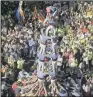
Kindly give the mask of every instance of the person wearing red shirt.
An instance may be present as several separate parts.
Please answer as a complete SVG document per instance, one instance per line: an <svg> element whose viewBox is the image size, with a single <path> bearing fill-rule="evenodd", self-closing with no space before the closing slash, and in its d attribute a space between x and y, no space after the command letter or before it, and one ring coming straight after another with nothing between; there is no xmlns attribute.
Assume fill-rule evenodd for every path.
<svg viewBox="0 0 93 97"><path fill-rule="evenodd" d="M17 87L17 82L14 82L12 86L13 91L15 91Z"/></svg>
<svg viewBox="0 0 93 97"><path fill-rule="evenodd" d="M72 51L69 55L69 65L71 63L74 57L73 54L73 53Z"/></svg>
<svg viewBox="0 0 93 97"><path fill-rule="evenodd" d="M69 57L69 56L68 52L64 52L64 56L67 60Z"/></svg>
<svg viewBox="0 0 93 97"><path fill-rule="evenodd" d="M50 7L47 7L46 10L48 17L50 15L51 9Z"/></svg>
<svg viewBox="0 0 93 97"><path fill-rule="evenodd" d="M85 34L89 32L89 31L84 25L81 29L81 31Z"/></svg>
<svg viewBox="0 0 93 97"><path fill-rule="evenodd" d="M42 89L41 94L43 97L45 95L45 91L46 90Z"/></svg>
<svg viewBox="0 0 93 97"><path fill-rule="evenodd" d="M93 24L93 19L91 22L92 26Z"/></svg>

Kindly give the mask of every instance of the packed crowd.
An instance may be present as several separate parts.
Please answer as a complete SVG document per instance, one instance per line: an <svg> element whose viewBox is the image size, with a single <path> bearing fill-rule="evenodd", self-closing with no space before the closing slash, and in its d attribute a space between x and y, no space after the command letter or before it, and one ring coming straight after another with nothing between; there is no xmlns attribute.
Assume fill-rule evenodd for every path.
<svg viewBox="0 0 93 97"><path fill-rule="evenodd" d="M46 14L46 18L44 22L42 24L42 21L34 20L34 24L32 21L28 22L28 21L23 25L16 25L13 29L9 28L7 36L3 35L3 30L2 33L1 40L2 38L1 46L2 44L1 50L2 54L1 55L1 62L2 70L1 68L2 82L2 96L6 97L5 96L4 94L8 91L8 96L10 97L14 95L19 96L23 94L27 96L35 96L42 95L46 96L50 95L55 96L62 96L62 91L64 95L66 91L69 96L75 96L86 97L84 96L92 97L93 95L93 71L92 73L93 67L93 2L89 3L85 2L81 3L76 2L77 6L73 6L66 8L62 8L61 12L58 12L58 10L55 6L55 4L51 6L46 8L47 13ZM75 88L79 87L80 89L80 93L76 95L75 90L77 93L77 90L73 89L74 90L72 94L72 95L68 94L68 91L71 90L71 83L70 85L70 89L68 88L67 83L68 83L71 82L72 84L72 88ZM44 69L45 63L47 64L48 63L44 61L50 60L52 57L52 73L48 70L45 69L49 69L50 65ZM58 80L57 81L56 84L53 83L54 79ZM51 83L50 88L48 88L47 86ZM48 76L47 73L45 76L46 71L48 72ZM52 12L51 14L50 10L51 8ZM47 55L47 58L45 58L45 55ZM8 90L6 86L10 88ZM34 66L33 64L32 60L33 62L34 60ZM64 83L66 85L61 85ZM53 87L55 88L53 91ZM47 92L50 91L51 93ZM55 62L56 66L54 64ZM44 77L41 76L43 75ZM68 75L67 77L65 76ZM40 80L43 79L45 80ZM40 83L37 82L39 81ZM35 88L30 88L33 87ZM48 91L47 88L49 89ZM46 89L45 88L46 85Z"/></svg>

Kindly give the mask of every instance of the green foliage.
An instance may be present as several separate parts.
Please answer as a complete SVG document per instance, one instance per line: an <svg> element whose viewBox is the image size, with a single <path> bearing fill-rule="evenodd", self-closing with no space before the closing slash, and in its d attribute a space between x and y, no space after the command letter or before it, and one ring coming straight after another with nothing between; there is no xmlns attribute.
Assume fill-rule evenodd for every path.
<svg viewBox="0 0 93 97"><path fill-rule="evenodd" d="M31 70L35 70L37 67L38 66L34 65L31 67Z"/></svg>
<svg viewBox="0 0 93 97"><path fill-rule="evenodd" d="M60 26L57 31L59 35L60 34L62 36L64 36L67 32L67 30L68 28L64 26L65 27L62 27Z"/></svg>

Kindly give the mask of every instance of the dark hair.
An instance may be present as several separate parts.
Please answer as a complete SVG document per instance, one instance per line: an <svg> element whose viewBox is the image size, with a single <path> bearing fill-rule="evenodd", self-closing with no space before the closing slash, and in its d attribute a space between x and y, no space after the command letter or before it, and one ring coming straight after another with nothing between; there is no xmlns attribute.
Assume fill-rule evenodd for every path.
<svg viewBox="0 0 93 97"><path fill-rule="evenodd" d="M64 54L61 52L58 53L62 56Z"/></svg>

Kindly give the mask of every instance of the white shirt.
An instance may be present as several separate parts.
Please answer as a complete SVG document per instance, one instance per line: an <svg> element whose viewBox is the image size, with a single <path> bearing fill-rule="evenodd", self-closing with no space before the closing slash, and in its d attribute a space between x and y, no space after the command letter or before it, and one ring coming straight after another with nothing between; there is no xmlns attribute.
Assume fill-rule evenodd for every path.
<svg viewBox="0 0 93 97"><path fill-rule="evenodd" d="M19 78L23 78L24 76L22 71L20 71L18 77Z"/></svg>
<svg viewBox="0 0 93 97"><path fill-rule="evenodd" d="M53 53L52 55L51 53L51 58L56 59L57 59L57 54Z"/></svg>
<svg viewBox="0 0 93 97"><path fill-rule="evenodd" d="M62 57L58 56L57 62L58 60L57 65L60 66L62 65L62 61L63 61Z"/></svg>
<svg viewBox="0 0 93 97"><path fill-rule="evenodd" d="M88 85L84 86L86 85L83 85L83 89L85 92L89 92L90 91L90 87Z"/></svg>
<svg viewBox="0 0 93 97"><path fill-rule="evenodd" d="M28 30L27 33L29 34L33 34L32 30Z"/></svg>
<svg viewBox="0 0 93 97"><path fill-rule="evenodd" d="M44 55L39 53L38 55L37 55L39 60L44 60Z"/></svg>
<svg viewBox="0 0 93 97"><path fill-rule="evenodd" d="M46 35L48 35L49 30L52 29L54 36L56 34L56 30L53 25L49 25L46 30Z"/></svg>
<svg viewBox="0 0 93 97"><path fill-rule="evenodd" d="M51 36L52 43L53 42L56 40L57 40L56 37L57 36Z"/></svg>
<svg viewBox="0 0 93 97"><path fill-rule="evenodd" d="M49 38L45 35L43 34L41 35L40 36L40 40L44 42Z"/></svg>
<svg viewBox="0 0 93 97"><path fill-rule="evenodd" d="M80 34L80 37L78 38L83 39L84 38L84 34Z"/></svg>
<svg viewBox="0 0 93 97"><path fill-rule="evenodd" d="M29 46L35 45L35 43L32 39L27 42L29 42Z"/></svg>
<svg viewBox="0 0 93 97"><path fill-rule="evenodd" d="M44 73L37 71L37 76L40 78L44 78Z"/></svg>

